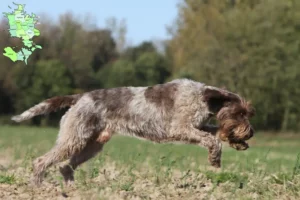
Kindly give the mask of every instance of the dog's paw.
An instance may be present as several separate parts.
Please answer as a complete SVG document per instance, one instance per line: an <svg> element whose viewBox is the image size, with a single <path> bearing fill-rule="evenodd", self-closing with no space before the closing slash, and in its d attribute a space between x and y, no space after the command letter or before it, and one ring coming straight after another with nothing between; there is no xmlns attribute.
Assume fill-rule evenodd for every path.
<svg viewBox="0 0 300 200"><path fill-rule="evenodd" d="M30 179L29 184L30 186L39 188L43 186L42 179L40 176L37 176L33 175Z"/></svg>
<svg viewBox="0 0 300 200"><path fill-rule="evenodd" d="M209 164L210 162L211 167L216 168L221 168L221 160L219 159L213 159L210 155L208 158Z"/></svg>
<svg viewBox="0 0 300 200"><path fill-rule="evenodd" d="M68 165L67 165L63 167L58 168L60 169L59 170L63 177L66 184L67 185L73 185L74 181L74 172L72 168Z"/></svg>
<svg viewBox="0 0 300 200"><path fill-rule="evenodd" d="M246 142L242 141L238 141L240 142L232 142L228 143L231 145L229 146L239 151L243 151L248 149L249 147L249 146Z"/></svg>
<svg viewBox="0 0 300 200"><path fill-rule="evenodd" d="M211 163L211 166L217 169L221 168L221 163L219 162L214 162L216 163Z"/></svg>

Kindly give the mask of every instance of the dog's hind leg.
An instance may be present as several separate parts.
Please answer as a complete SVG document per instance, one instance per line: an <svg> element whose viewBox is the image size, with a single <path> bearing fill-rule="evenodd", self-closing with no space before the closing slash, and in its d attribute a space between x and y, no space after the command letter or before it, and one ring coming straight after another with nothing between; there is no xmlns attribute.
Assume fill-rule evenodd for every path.
<svg viewBox="0 0 300 200"><path fill-rule="evenodd" d="M45 170L52 165L65 160L67 159L73 154L74 154L82 148L78 146L76 147L67 144L63 144L59 143L61 144L56 144L49 152L42 156L36 159L33 164L34 178L34 180L35 184L39 185L42 181L44 174Z"/></svg>
<svg viewBox="0 0 300 200"><path fill-rule="evenodd" d="M104 144L111 138L112 134L112 133L107 130L106 130L102 132L96 140L92 140L88 142L84 149L77 154L73 155L68 164L60 168L60 171L63 176L66 183L74 181L74 171L78 166L92 158L103 149Z"/></svg>
<svg viewBox="0 0 300 200"><path fill-rule="evenodd" d="M65 160L69 158L73 155L82 150L86 144L86 141L78 140L69 141L67 140L59 140L61 141L57 141L56 145L47 153L44 155L38 158L33 162L34 182L38 186L42 181L44 174L45 170L52 165Z"/></svg>
<svg viewBox="0 0 300 200"><path fill-rule="evenodd" d="M103 144L102 144L95 141L88 143L86 147L80 152L79 153L72 156L69 163L60 168L60 172L63 176L64 179L66 183L74 181L74 170L81 164L94 157L97 153L101 151L103 147Z"/></svg>
<svg viewBox="0 0 300 200"><path fill-rule="evenodd" d="M69 112L61 119L61 127L59 133L58 138L55 145L49 152L42 156L36 159L33 164L34 181L38 186L42 181L45 170L52 165L57 163L68 159L82 151L86 146L89 141L94 137L95 130L98 128L93 126L88 126L87 122L83 120L85 120L94 122L96 119L92 121L91 117L87 117L83 118L75 117L76 113Z"/></svg>

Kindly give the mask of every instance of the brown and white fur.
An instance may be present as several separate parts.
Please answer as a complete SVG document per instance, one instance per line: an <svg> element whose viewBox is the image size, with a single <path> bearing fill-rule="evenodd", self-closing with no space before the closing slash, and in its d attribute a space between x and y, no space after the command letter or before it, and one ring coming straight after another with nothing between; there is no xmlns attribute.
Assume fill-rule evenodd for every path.
<svg viewBox="0 0 300 200"><path fill-rule="evenodd" d="M50 165L69 159L69 164L59 169L66 182L74 180L73 172L79 165L93 157L102 150L104 144L116 133L150 140L158 143L171 142L178 142L198 145L208 149L209 161L213 167L221 167L221 140L228 141L231 146L238 150L244 150L249 147L245 141L253 136L253 130L249 122L253 109L247 102L238 95L231 92L190 80L184 79L179 79L167 83L148 87L125 87L106 89L101 89L81 94L57 97L46 100L19 115L12 118L15 122L20 122L42 114L46 114L61 108L71 106L61 120L59 134L55 145L49 152L35 160L33 165L35 182L37 184L41 183L45 171ZM209 125L209 121L214 115L219 122L221 127Z"/></svg>

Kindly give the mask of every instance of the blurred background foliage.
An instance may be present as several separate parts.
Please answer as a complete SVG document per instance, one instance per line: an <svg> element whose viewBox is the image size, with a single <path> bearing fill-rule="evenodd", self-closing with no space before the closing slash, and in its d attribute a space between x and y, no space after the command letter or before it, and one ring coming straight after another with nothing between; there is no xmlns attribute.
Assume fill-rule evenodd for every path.
<svg viewBox="0 0 300 200"><path fill-rule="evenodd" d="M182 0L178 6L178 15L174 23L167 27L172 39L163 42L163 50L158 49L154 41L146 41L136 46L126 45L126 23L113 18L108 20L106 28L99 28L90 23L90 19L79 20L70 13L63 14L56 24L44 16L39 27L42 35L33 39L38 44L43 46L43 50L36 50L30 58L27 67L22 63L14 63L4 56L0 56L0 124L11 123L9 119L12 114L20 112L47 98L54 96L89 91L94 89L124 86L143 86L166 82L176 78L188 78L211 85L222 87L242 95L251 101L258 112L252 122L255 128L259 130L286 131L300 131L300 1L296 0L279 1L275 0ZM0 32L0 47L21 45L19 40L10 38L7 32ZM46 121L34 120L27 123L38 125L51 125L59 119L58 114L52 116L48 116ZM1 29L8 29L4 19L1 24Z"/></svg>

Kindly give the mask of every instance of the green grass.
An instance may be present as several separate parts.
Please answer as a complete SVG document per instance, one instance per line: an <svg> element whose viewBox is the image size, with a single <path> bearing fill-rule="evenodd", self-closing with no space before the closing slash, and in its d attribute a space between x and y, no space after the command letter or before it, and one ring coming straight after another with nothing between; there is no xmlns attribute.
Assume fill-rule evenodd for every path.
<svg viewBox="0 0 300 200"><path fill-rule="evenodd" d="M4 183L8 184L12 184L16 182L15 176L13 175L4 175L0 174L0 184L4 184Z"/></svg>
<svg viewBox="0 0 300 200"><path fill-rule="evenodd" d="M82 166L76 173L76 191L88 192L97 189L95 195L99 194L96 199L103 198L107 195L116 194L116 199L121 198L123 194L130 195L137 195L142 198L149 199L148 189L154 194L158 193L159 198L167 199L172 197L179 197L176 191L182 189L181 196L193 199L202 188L209 188L202 194L211 195L217 198L250 199L254 198L265 199L283 199L288 198L295 199L299 197L300 179L300 135L287 135L283 134L274 136L270 134L258 133L250 142L250 148L246 151L237 151L224 145L222 157L222 169L218 172L212 171L207 161L207 150L193 145L157 144L128 137L116 136L106 144L101 154ZM58 130L54 128L23 127L1 126L0 131L0 156L9 159L0 169L0 183L19 184L25 184L31 171L31 163L32 159L45 153L54 145ZM46 181L59 185L62 177L52 168L47 174ZM26 175L14 174L17 168L21 168ZM175 188L170 197L170 185ZM136 190L145 183L145 189ZM147 188L147 184L152 185Z"/></svg>

